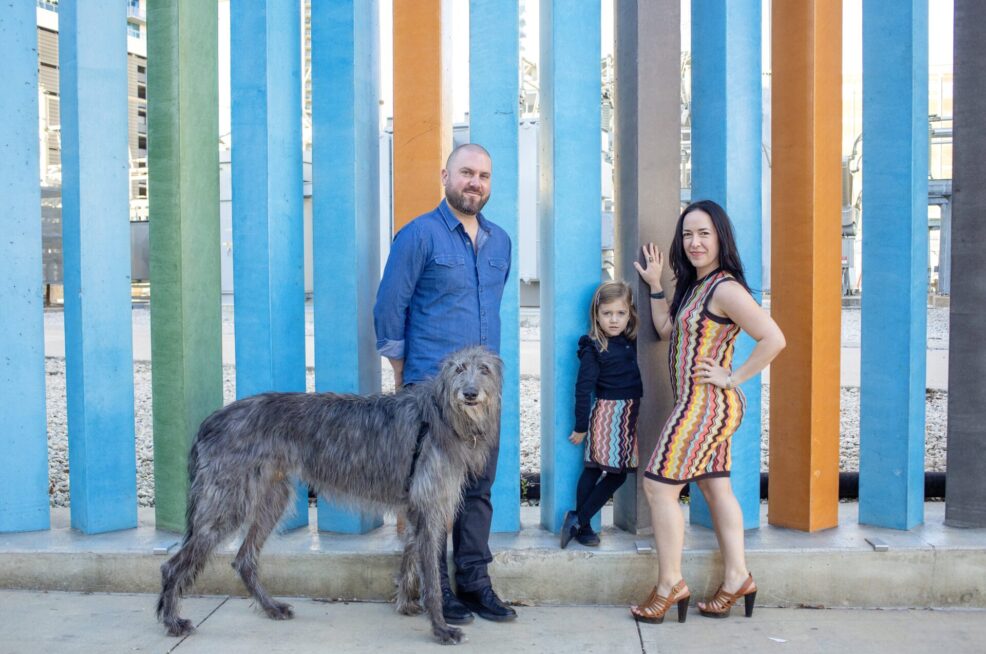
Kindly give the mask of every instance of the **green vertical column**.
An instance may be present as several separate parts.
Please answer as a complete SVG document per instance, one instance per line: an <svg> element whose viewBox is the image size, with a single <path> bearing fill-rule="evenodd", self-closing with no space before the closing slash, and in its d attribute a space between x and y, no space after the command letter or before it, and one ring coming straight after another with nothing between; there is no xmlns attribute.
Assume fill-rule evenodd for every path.
<svg viewBox="0 0 986 654"><path fill-rule="evenodd" d="M156 515L157 528L178 531L184 530L188 451L200 422L222 404L218 142L218 32L216 4L197 0L149 0L147 10L148 40L148 133L150 230L152 376Z"/></svg>

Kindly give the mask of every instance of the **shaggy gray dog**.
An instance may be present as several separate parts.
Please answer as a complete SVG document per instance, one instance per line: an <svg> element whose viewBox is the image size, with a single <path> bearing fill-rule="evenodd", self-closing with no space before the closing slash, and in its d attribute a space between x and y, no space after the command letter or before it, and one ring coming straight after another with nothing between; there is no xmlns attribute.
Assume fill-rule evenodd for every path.
<svg viewBox="0 0 986 654"><path fill-rule="evenodd" d="M215 548L246 525L243 543L231 564L261 607L274 620L294 617L289 605L271 598L257 579L257 559L262 546L292 501L294 476L318 491L366 509L402 511L407 519L397 595L397 611L408 616L422 611L418 591L431 620L433 633L443 644L460 643L463 633L444 621L437 561L448 523L455 517L467 476L482 471L499 434L502 375L501 359L482 347L463 348L446 359L436 379L411 386L393 395L362 396L333 394L267 393L239 400L215 412L202 423L189 455L190 484L184 541L179 551L162 566L162 589L156 611L171 636L185 635L193 629L191 622L178 616L178 599L191 585Z"/></svg>

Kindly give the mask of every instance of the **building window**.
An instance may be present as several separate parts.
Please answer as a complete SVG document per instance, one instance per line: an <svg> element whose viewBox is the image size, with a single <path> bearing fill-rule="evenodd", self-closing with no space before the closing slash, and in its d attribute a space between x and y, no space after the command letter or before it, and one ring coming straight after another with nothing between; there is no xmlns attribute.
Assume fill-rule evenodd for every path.
<svg viewBox="0 0 986 654"><path fill-rule="evenodd" d="M139 25L129 22L127 24L127 33L129 37L138 39L142 38L140 29Z"/></svg>

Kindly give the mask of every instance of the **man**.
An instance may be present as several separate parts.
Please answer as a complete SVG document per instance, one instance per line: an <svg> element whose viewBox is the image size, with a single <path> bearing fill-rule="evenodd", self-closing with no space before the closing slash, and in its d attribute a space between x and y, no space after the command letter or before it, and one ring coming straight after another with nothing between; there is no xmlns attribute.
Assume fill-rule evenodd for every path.
<svg viewBox="0 0 986 654"><path fill-rule="evenodd" d="M374 314L378 351L389 360L394 370L396 389L435 376L444 357L465 346L483 345L498 353L500 342L499 304L510 267L511 243L506 232L479 213L490 197L492 163L488 152L477 144L465 144L452 151L440 176L446 195L435 210L419 216L402 228L394 239L377 296ZM487 620L504 621L515 619L515 611L502 603L493 590L486 566L493 560L488 544L492 512L490 492L495 476L498 450L494 448L484 474L467 483L462 507L452 527L453 548L458 596L451 592L443 541L440 564L444 619L451 624L465 624L473 620L474 613Z"/></svg>

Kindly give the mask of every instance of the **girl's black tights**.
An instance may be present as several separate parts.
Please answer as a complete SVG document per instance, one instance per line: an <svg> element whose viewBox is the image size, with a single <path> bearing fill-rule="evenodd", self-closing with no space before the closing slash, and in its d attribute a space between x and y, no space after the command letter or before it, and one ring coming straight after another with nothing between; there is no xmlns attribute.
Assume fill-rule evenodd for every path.
<svg viewBox="0 0 986 654"><path fill-rule="evenodd" d="M604 477L601 469L593 467L585 467L577 484L577 503L576 510L580 526L589 525L591 518L600 510L627 478L627 472L615 473L607 472Z"/></svg>

